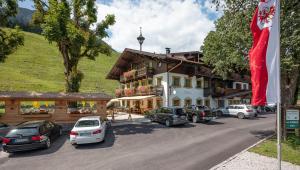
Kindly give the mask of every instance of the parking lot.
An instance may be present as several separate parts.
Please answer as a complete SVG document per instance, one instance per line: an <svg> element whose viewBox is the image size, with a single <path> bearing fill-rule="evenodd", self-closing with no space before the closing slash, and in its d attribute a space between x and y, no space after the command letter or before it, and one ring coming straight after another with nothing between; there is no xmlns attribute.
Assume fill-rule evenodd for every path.
<svg viewBox="0 0 300 170"><path fill-rule="evenodd" d="M123 169L121 170L134 169L138 170L145 169L208 169L250 146L261 139L273 133L275 126L275 114L265 114L253 119L246 119L242 120L230 117L223 117L207 124L199 123L191 123L187 125L168 128L163 125L155 123L147 123L123 125L111 127L108 129L105 142L95 144L83 145L76 148L69 143L67 134L62 136L54 142L50 149L46 150L38 150L9 154L0 151L0 169L5 170L16 170L20 169L24 170L28 169L32 170L39 169L47 170L57 169L61 170L72 169L101 169L105 170L112 169Z"/></svg>

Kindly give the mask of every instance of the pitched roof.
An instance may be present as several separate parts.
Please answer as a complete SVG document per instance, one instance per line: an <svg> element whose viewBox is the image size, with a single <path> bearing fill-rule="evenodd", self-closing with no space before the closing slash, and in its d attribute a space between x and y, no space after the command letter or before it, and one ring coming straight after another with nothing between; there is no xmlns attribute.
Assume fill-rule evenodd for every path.
<svg viewBox="0 0 300 170"><path fill-rule="evenodd" d="M10 91L6 91L4 92L0 92L0 100L16 99L29 100L60 100L58 99L67 100L109 100L113 97L104 93L62 93L48 92L44 93L34 92L20 92Z"/></svg>

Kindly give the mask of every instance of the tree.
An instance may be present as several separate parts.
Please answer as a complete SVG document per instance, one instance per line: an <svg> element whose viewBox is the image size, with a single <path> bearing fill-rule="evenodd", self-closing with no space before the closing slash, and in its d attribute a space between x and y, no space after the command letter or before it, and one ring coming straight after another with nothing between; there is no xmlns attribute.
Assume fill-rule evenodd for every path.
<svg viewBox="0 0 300 170"><path fill-rule="evenodd" d="M23 45L24 41L24 37L23 36L20 32L18 28L14 30L10 29L3 29L6 25L7 27L8 18L17 14L17 9L18 5L17 4L17 0L0 0L0 62L4 62L7 56L12 53L21 45Z"/></svg>
<svg viewBox="0 0 300 170"><path fill-rule="evenodd" d="M55 42L63 59L65 70L64 70L66 85L66 92L79 92L80 84L83 78L83 74L77 67L80 60L85 57L92 60L95 60L99 53L110 55L111 51L110 47L101 40L109 35L105 30L116 22L114 15L107 15L101 23L96 24L97 20L97 10L95 4L95 0L51 0L47 1L39 0L34 0L36 11L33 16L33 23L41 25L42 33L50 43ZM95 25L96 29L91 29Z"/></svg>
<svg viewBox="0 0 300 170"><path fill-rule="evenodd" d="M250 24L254 11L258 4L258 0L254 1L250 0L225 0L223 6L220 2L220 0L212 0L216 5L224 9L224 15L215 22L216 30L209 33L205 39L202 48L204 56L204 61L208 64L213 66L215 72L225 78L232 72L249 73L248 53L252 45L252 37L250 29ZM295 95L299 78L300 64L300 48L299 50L300 42L300 2L297 0L290 0L288 1L281 1L281 12L280 16L281 28L281 40L280 44L281 48L281 87L282 103L286 105L294 104L295 100Z"/></svg>

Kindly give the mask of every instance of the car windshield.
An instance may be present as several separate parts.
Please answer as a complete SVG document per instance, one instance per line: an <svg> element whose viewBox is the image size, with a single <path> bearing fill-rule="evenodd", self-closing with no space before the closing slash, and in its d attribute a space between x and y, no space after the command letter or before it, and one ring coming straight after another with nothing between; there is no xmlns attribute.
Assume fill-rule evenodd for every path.
<svg viewBox="0 0 300 170"><path fill-rule="evenodd" d="M183 109L181 108L177 109L175 111L176 116L177 115L183 115L184 113Z"/></svg>
<svg viewBox="0 0 300 170"><path fill-rule="evenodd" d="M30 136L37 135L38 133L38 132L37 128L17 128L19 129L14 129L9 132L6 136L7 137L15 137L20 135L23 136Z"/></svg>
<svg viewBox="0 0 300 170"><path fill-rule="evenodd" d="M99 126L99 121L97 120L81 120L77 122L75 126L76 127L90 127Z"/></svg>

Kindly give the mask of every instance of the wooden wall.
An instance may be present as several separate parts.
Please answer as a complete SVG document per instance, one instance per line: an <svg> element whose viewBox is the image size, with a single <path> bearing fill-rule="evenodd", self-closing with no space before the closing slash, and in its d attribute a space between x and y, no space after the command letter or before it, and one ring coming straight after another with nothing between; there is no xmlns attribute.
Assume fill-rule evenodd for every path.
<svg viewBox="0 0 300 170"><path fill-rule="evenodd" d="M55 109L54 113L42 114L26 115L22 115L20 109L21 109L20 102L19 100L6 100L5 103L5 112L0 118L0 122L2 122L10 124L17 124L25 121L38 120L49 120L60 123L73 123L77 121L80 118L84 116L99 116L106 117L106 104L109 100L105 100L97 101L95 102L97 110L97 113L89 114L68 114L67 111L68 107L67 106L67 101L63 100L59 100L55 101Z"/></svg>

